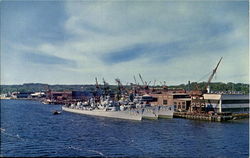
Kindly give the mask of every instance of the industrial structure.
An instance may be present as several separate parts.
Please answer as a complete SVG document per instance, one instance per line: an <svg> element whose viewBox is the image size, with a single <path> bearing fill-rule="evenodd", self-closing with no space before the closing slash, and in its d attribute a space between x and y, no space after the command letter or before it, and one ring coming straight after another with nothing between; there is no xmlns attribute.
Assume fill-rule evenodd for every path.
<svg viewBox="0 0 250 158"><path fill-rule="evenodd" d="M180 112L192 114L207 114L212 112L215 113L249 113L249 96L241 94L232 94L212 93L210 86L213 79L222 60L222 56L219 61L208 78L207 82L205 82L205 87L198 87L198 84L195 90L190 90L190 80L187 89L171 89L167 86L165 81L161 82L161 87L155 87L156 80L155 79L152 86L150 86L151 81L145 81L140 73L138 76L140 81L139 83L134 75L134 83L131 83L130 86L124 86L119 78L116 78L117 88L116 90L111 90L109 83L103 78L103 84L98 83L97 77L95 80L95 86L94 90L88 91L87 90L81 91L64 91L60 92L52 91L48 86L46 92L30 92L26 93L22 92L16 92L12 94L13 98L35 98L42 99L43 103L56 104L68 104L80 102L87 101L91 98L95 98L95 102L99 102L101 97L105 96L109 96L112 100L117 101L127 98L132 102L136 98L143 97L145 104L149 104L153 106L173 106L176 112Z"/></svg>
<svg viewBox="0 0 250 158"><path fill-rule="evenodd" d="M205 94L203 95L204 99L205 107L208 109L214 110L216 112L226 112L243 113L248 113L249 111L249 97L248 95L230 94Z"/></svg>

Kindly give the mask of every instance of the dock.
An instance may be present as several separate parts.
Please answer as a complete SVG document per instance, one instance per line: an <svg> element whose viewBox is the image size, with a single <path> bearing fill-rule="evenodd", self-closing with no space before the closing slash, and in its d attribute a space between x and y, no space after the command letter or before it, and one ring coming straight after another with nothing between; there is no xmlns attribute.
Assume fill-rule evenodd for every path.
<svg viewBox="0 0 250 158"><path fill-rule="evenodd" d="M180 112L175 112L174 114L174 118L181 118L197 120L209 121L216 122L222 122L227 121L240 119L249 118L249 113L234 114L230 113L222 113L214 114L200 113L196 113Z"/></svg>

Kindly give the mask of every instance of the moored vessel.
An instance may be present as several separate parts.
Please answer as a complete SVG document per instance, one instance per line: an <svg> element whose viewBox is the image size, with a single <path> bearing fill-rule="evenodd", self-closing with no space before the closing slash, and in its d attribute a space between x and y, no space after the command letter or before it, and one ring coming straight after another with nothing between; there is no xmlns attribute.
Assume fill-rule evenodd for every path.
<svg viewBox="0 0 250 158"><path fill-rule="evenodd" d="M174 105L170 106L158 106L158 118L173 118L174 110Z"/></svg>
<svg viewBox="0 0 250 158"><path fill-rule="evenodd" d="M69 112L71 112L81 114L97 116L107 117L114 118L123 119L134 120L138 120L138 121L142 120L142 114L140 110L136 109L126 110L122 111L118 110L117 111L115 110L97 109L82 109L72 108L64 106L63 105L62 110Z"/></svg>
<svg viewBox="0 0 250 158"><path fill-rule="evenodd" d="M109 96L105 96L100 98L100 102L98 102L96 103L94 98L89 98L91 99L87 102L83 102L85 103L78 102L77 104L65 105L62 108L62 110L75 113L82 114L97 116L108 117L121 119L136 120L142 120L142 110L140 109L133 108L120 106L120 104L111 100Z"/></svg>

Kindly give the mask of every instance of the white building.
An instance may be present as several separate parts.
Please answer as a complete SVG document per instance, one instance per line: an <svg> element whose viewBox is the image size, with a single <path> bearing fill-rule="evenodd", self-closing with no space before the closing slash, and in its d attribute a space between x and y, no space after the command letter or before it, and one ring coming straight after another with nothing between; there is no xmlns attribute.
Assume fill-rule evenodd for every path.
<svg viewBox="0 0 250 158"><path fill-rule="evenodd" d="M216 112L236 112L244 113L249 112L249 95L235 94L203 94L203 95L205 102L205 106L212 109Z"/></svg>
<svg viewBox="0 0 250 158"><path fill-rule="evenodd" d="M43 92L34 92L36 93L32 93L31 96L33 98L38 98L45 97L45 93Z"/></svg>

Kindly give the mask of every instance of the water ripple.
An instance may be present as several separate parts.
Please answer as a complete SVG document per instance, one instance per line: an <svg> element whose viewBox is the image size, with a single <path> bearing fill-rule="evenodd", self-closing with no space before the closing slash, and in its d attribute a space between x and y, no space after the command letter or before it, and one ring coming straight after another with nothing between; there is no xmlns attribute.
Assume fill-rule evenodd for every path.
<svg viewBox="0 0 250 158"><path fill-rule="evenodd" d="M248 139L249 129L248 120L237 121L226 123L212 123L203 121L199 121L179 119L161 119L156 121L144 120L140 122L107 118L88 116L64 112L60 115L52 115L51 111L57 110L61 110L61 107L57 105L46 105L31 101L6 100L1 102L1 156L42 156L46 157L53 156L68 157L72 156L101 157L205 157L248 157L249 137Z"/></svg>

